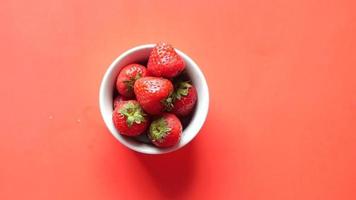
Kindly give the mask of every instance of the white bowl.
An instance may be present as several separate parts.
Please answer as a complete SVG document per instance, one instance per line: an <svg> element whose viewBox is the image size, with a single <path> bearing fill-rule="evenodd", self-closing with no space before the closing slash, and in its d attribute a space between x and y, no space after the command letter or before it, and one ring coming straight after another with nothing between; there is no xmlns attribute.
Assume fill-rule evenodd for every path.
<svg viewBox="0 0 356 200"><path fill-rule="evenodd" d="M114 61L109 67L104 76L100 88L99 101L101 114L106 125L114 137L125 146L137 152L148 154L161 154L175 151L186 145L198 134L206 119L208 113L209 101L209 93L206 80L202 72L199 67L191 58L181 51L176 49L177 53L183 58L186 64L186 70L193 84L196 88L198 97L195 111L190 122L184 130L180 141L176 146L168 148L159 148L152 145L139 142L132 138L121 135L115 128L112 120L113 104L113 97L116 78L122 67L123 67L131 63L141 62L147 60L152 49L156 45L152 44L148 44L146 45L141 45L130 49L126 51L117 58Z"/></svg>

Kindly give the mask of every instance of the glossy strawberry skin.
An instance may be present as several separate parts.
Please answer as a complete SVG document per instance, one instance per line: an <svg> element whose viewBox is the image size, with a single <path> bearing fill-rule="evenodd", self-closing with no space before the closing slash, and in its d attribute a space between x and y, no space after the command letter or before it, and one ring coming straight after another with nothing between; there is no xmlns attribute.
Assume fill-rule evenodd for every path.
<svg viewBox="0 0 356 200"><path fill-rule="evenodd" d="M185 64L184 60L180 57L172 46L166 43L158 43L152 50L148 61L147 68L149 75L159 77L172 78L176 76L182 72L185 68Z"/></svg>
<svg viewBox="0 0 356 200"><path fill-rule="evenodd" d="M173 91L173 86L171 82L167 79L155 77L151 77L147 76L139 79L136 81L134 86L134 90L137 100L145 111L150 114L154 115L158 115L162 113L166 108L164 101L165 103L165 101L170 95Z"/></svg>
<svg viewBox="0 0 356 200"><path fill-rule="evenodd" d="M149 124L149 120L146 116L145 119L140 123L135 123L135 122L130 126L127 122L127 117L121 113L122 109L124 109L126 105L130 104L130 103L136 106L140 106L138 102L135 100L130 100L128 101L120 101L115 108L112 117L114 125L119 132L120 134L128 136L137 136L144 132L148 126Z"/></svg>
<svg viewBox="0 0 356 200"><path fill-rule="evenodd" d="M134 98L134 93L133 89L134 83L138 78L145 77L147 72L147 70L144 66L137 64L130 64L126 66L120 71L120 72L117 78L116 85L117 90L121 96L132 98L133 96Z"/></svg>
<svg viewBox="0 0 356 200"><path fill-rule="evenodd" d="M175 146L180 140L182 133L182 126L180 120L173 114L169 113L166 113L162 114L161 118L157 119L153 122L152 123L148 134L149 138L154 145L161 148L165 148ZM166 132L164 133L158 138L155 136L154 132L157 127L152 127L156 125L157 125L157 121L162 120L166 123L163 126L165 126ZM162 126L162 125L158 125L158 126Z"/></svg>
<svg viewBox="0 0 356 200"><path fill-rule="evenodd" d="M188 93L186 96L182 96L178 99L175 99L174 103L173 104L173 109L170 111L180 117L184 117L190 114L194 108L195 105L197 100L197 92L194 86L190 85L192 86L188 89Z"/></svg>

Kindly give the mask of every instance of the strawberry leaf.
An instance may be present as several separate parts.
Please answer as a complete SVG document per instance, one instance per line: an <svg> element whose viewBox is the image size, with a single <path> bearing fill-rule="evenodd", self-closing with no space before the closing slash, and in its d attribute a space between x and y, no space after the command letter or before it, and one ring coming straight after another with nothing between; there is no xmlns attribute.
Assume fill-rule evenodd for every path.
<svg viewBox="0 0 356 200"><path fill-rule="evenodd" d="M135 81L139 79L139 77L140 79L142 75L139 71L134 77L130 77L130 79L128 80L123 81L126 86L128 91L131 92L133 91L133 89Z"/></svg>
<svg viewBox="0 0 356 200"><path fill-rule="evenodd" d="M157 120L153 121L150 126L149 132L152 139L155 140L161 140L166 136L169 131L171 131L171 128L169 128L167 123L165 119L162 117Z"/></svg>
<svg viewBox="0 0 356 200"><path fill-rule="evenodd" d="M182 98L182 96L187 96L189 93L189 88L193 87L192 86L188 81L181 81L183 82L178 82L175 86L175 91L173 95L174 100L178 99L178 100Z"/></svg>
<svg viewBox="0 0 356 200"><path fill-rule="evenodd" d="M134 123L139 124L140 124L145 121L145 117L146 115L139 104L135 104L131 102L129 102L123 106L124 107L120 109L119 112L126 117L126 122L129 127L131 127Z"/></svg>
<svg viewBox="0 0 356 200"><path fill-rule="evenodd" d="M173 103L174 103L173 100L174 102L173 92L169 97L161 101L162 105L163 104L165 108L165 110L170 111L172 110L174 106Z"/></svg>

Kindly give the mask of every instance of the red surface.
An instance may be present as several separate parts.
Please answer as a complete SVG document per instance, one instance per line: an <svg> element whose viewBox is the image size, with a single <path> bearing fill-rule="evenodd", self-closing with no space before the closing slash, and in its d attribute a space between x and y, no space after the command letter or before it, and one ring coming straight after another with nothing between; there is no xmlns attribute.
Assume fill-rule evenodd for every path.
<svg viewBox="0 0 356 200"><path fill-rule="evenodd" d="M263 1L259 0L223 1L121 1L117 0L92 2L81 0L37 0L31 1L1 0L0 5L0 56L1 129L0 134L0 199L34 199L39 200L58 199L207 199L280 200L292 199L355 200L356 195L356 2L351 0L290 0ZM102 75L113 59L126 49L139 44L155 42L160 40L168 41L189 54L199 63L206 75L211 93L210 111L206 124L197 138L185 148L175 153L162 156L148 156L135 153L125 148L110 135L99 115L98 102L98 90Z"/></svg>

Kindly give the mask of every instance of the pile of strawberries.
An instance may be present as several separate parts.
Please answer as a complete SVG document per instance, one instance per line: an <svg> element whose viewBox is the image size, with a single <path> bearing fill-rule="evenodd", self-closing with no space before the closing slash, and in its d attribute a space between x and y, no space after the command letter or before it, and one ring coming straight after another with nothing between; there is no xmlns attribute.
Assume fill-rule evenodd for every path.
<svg viewBox="0 0 356 200"><path fill-rule="evenodd" d="M175 145L179 142L182 132L182 125L181 121L188 117L194 108L197 100L197 93L195 88L186 77L182 75L185 68L184 60L179 56L172 46L166 43L158 43L151 52L148 60L147 67L139 64L130 64L122 68L117 78L116 85L116 89L119 94L114 100L113 122L117 130L123 135L134 137L141 135L146 134L151 142L158 147L170 147Z"/></svg>

